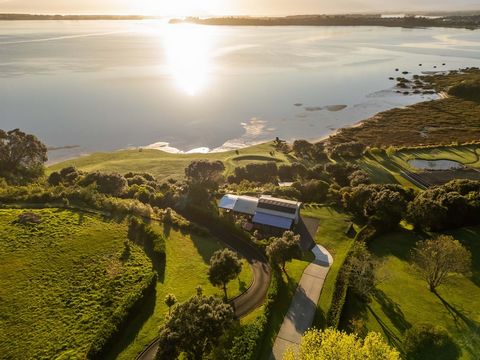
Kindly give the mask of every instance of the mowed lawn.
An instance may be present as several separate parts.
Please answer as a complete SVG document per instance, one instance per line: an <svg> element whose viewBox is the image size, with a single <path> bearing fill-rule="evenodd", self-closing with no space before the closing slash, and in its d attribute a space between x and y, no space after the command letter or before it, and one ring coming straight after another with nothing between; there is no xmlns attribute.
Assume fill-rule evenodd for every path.
<svg viewBox="0 0 480 360"><path fill-rule="evenodd" d="M223 290L212 286L208 279L208 270L210 258L215 251L225 247L222 243L214 239L201 237L194 235L186 235L172 229L168 230L159 225L153 225L156 230L165 234L166 240L166 266L164 276L159 277L155 294L150 298L147 306L136 317L132 322L130 327L125 331L116 348L112 352L109 358L131 360L158 336L159 330L165 319L168 309L164 302L165 296L170 293L174 294L180 302L184 301L195 294L197 286L201 286L205 294L223 295ZM228 287L228 297L234 297L247 289L253 281L253 274L247 262L243 260L242 271L238 279L231 282Z"/></svg>
<svg viewBox="0 0 480 360"><path fill-rule="evenodd" d="M346 231L351 221L348 215L340 212L330 207L319 205L314 205L308 204L302 211L302 216L311 217L316 218L320 220L318 229L315 240L317 244L324 246L330 253L334 260L323 287L317 307L317 313L314 325L318 327L324 327L326 324L326 315L331 305L336 278L346 256L353 244L354 238L347 236Z"/></svg>
<svg viewBox="0 0 480 360"><path fill-rule="evenodd" d="M28 210L40 216L42 222L37 225L22 225L14 223L25 210L12 210L0 209L0 358L7 359L71 359L84 358L95 336L110 319L114 311L125 301L131 292L136 292L152 274L152 264L142 249L132 245L129 259L121 259L127 232L126 224L102 219L94 215L57 209Z"/></svg>
<svg viewBox="0 0 480 360"><path fill-rule="evenodd" d="M405 149L396 152L392 159L393 161L408 169L415 171L417 171L409 165L408 161L413 159L434 160L449 160L458 162L469 167L480 168L480 144L474 144L470 145L450 146L441 146L433 148Z"/></svg>
<svg viewBox="0 0 480 360"><path fill-rule="evenodd" d="M158 150L124 150L106 153L96 153L86 156L62 162L49 167L48 171L56 171L69 166L74 166L81 170L88 171L94 171L117 172L123 174L130 172L147 172L152 174L160 180L164 180L168 178L183 179L185 175L184 169L193 161L200 160L223 161L226 168L226 175L231 174L236 166L244 166L249 163L275 162L277 163L290 162L291 158L280 152L276 152L272 142L269 142L233 151L222 152L203 154L173 154Z"/></svg>
<svg viewBox="0 0 480 360"><path fill-rule="evenodd" d="M480 354L480 227L472 227L454 231L450 233L459 240L472 252L473 264L472 274L470 278L457 275L452 276L446 285L441 285L438 289L439 297L430 292L425 281L421 279L415 271L410 261L410 250L420 238L414 233L407 230L383 236L373 241L371 245L371 251L383 262L378 272L382 281L378 286L372 302L367 306L363 306L350 302L347 308L345 323L350 319L357 318L363 319L368 330L380 332L393 344L402 350L403 334L408 328L417 323L429 323L442 326L447 329L462 350L461 359L478 359Z"/></svg>

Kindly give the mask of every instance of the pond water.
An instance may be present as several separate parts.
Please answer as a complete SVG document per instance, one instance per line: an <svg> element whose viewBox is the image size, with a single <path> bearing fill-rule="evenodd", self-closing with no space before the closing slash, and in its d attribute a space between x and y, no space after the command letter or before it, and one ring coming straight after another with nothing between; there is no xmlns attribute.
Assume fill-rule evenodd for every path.
<svg viewBox="0 0 480 360"><path fill-rule="evenodd" d="M49 159L55 160L91 152L149 145L171 151L205 151L237 148L278 137L289 140L302 138L313 139L325 136L336 129L353 124L384 110L429 99L436 96L403 96L393 92L394 82L388 79L404 71L414 72L455 69L467 66L480 66L480 32L461 29L416 29L361 27L224 27L189 25L170 25L165 21L0 21L0 129L18 128L36 135L51 148Z"/></svg>
<svg viewBox="0 0 480 360"><path fill-rule="evenodd" d="M450 160L431 160L416 159L408 161L409 165L417 169L422 170L448 170L464 168L464 165L458 162Z"/></svg>

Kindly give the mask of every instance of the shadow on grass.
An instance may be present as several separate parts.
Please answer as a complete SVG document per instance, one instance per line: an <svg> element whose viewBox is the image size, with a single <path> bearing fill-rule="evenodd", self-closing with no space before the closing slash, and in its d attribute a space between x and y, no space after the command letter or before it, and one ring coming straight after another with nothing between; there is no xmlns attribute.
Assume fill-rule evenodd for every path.
<svg viewBox="0 0 480 360"><path fill-rule="evenodd" d="M403 352L403 348L402 339L401 339L396 335L395 334L381 318L382 317L378 316L370 306L370 305L365 306L368 310L376 320L382 329L388 342L399 350Z"/></svg>
<svg viewBox="0 0 480 360"><path fill-rule="evenodd" d="M127 324L117 336L113 346L105 357L106 360L110 360L117 359L119 354L129 345L133 342L142 328L144 323L153 315L156 303L156 287L153 288L140 304L135 307L136 311L135 314L130 315Z"/></svg>
<svg viewBox="0 0 480 360"><path fill-rule="evenodd" d="M245 292L247 290L247 286L246 282L242 280L239 277L238 279L239 289L241 293Z"/></svg>
<svg viewBox="0 0 480 360"><path fill-rule="evenodd" d="M395 232L384 235L374 240L371 244L371 248L376 256L382 257L385 256L392 255L402 260L407 261L410 259L411 249L413 249L417 241L422 240L424 236L420 233L404 229L399 229Z"/></svg>
<svg viewBox="0 0 480 360"><path fill-rule="evenodd" d="M436 292L434 293L441 302L452 317L455 323L458 330L464 335L463 340L463 345L466 350L475 358L478 356L478 352L480 348L480 324L464 314L464 313L451 304L446 301L441 295Z"/></svg>
<svg viewBox="0 0 480 360"><path fill-rule="evenodd" d="M205 264L209 264L214 251L218 250L219 244L218 246L219 241L216 238L210 239L200 236L194 233L193 232L190 236L195 247L202 258Z"/></svg>
<svg viewBox="0 0 480 360"><path fill-rule="evenodd" d="M381 306L382 310L396 328L402 333L406 330L412 326L406 319L404 314L401 309L399 305L388 297L382 290L376 289L374 295L373 295L376 300L379 304Z"/></svg>

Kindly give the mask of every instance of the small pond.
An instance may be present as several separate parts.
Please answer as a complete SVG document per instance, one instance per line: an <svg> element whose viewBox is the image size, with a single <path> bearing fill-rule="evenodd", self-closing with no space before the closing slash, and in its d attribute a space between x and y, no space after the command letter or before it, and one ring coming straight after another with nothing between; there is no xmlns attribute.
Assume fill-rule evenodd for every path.
<svg viewBox="0 0 480 360"><path fill-rule="evenodd" d="M409 161L408 160L409 165L416 169L423 170L447 170L464 168L464 165L458 162L450 160L432 160L414 159Z"/></svg>

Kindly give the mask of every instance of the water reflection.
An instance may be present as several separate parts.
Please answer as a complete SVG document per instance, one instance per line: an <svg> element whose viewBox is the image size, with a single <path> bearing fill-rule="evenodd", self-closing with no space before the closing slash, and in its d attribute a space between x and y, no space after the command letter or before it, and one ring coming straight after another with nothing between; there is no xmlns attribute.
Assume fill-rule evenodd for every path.
<svg viewBox="0 0 480 360"><path fill-rule="evenodd" d="M168 72L172 76L178 87L188 94L192 96L197 94L208 85L213 65L212 62L212 50L215 44L216 35L212 28L186 24L185 25L167 26L164 37L165 51L166 51Z"/></svg>

